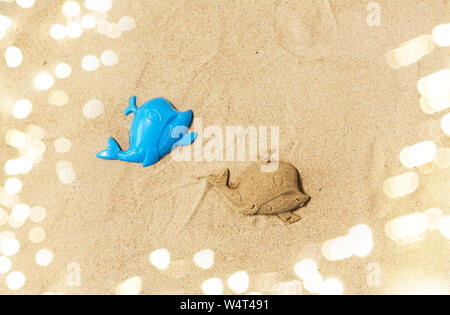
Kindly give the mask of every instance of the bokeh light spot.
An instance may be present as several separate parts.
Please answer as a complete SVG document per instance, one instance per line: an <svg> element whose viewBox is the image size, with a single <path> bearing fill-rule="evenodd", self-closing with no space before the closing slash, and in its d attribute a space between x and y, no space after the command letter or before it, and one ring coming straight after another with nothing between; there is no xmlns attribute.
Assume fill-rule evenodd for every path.
<svg viewBox="0 0 450 315"><path fill-rule="evenodd" d="M53 24L50 30L50 35L53 39L57 40L61 40L65 38L67 35L67 30L65 26L60 24Z"/></svg>
<svg viewBox="0 0 450 315"><path fill-rule="evenodd" d="M206 270L207 269L211 268L214 263L214 253L213 251L209 249L205 249L200 251L195 254L193 259L196 265L201 268Z"/></svg>
<svg viewBox="0 0 450 315"><path fill-rule="evenodd" d="M71 66L66 63L59 63L55 68L55 76L60 79L64 79L69 77L70 76L72 71Z"/></svg>
<svg viewBox="0 0 450 315"><path fill-rule="evenodd" d="M35 4L35 0L16 0L16 2L20 7L25 9L30 8Z"/></svg>
<svg viewBox="0 0 450 315"><path fill-rule="evenodd" d="M7 257L3 256L0 256L0 274L4 274L8 272L11 268L12 264L11 260Z"/></svg>
<svg viewBox="0 0 450 315"><path fill-rule="evenodd" d="M9 257L13 256L17 254L20 248L20 244L16 239L12 238L6 238L8 239L3 239L1 243L1 250L2 254Z"/></svg>
<svg viewBox="0 0 450 315"><path fill-rule="evenodd" d="M168 250L166 249L159 249L154 251L150 254L149 259L152 265L161 270L164 270L168 268L170 263L170 254Z"/></svg>
<svg viewBox="0 0 450 315"><path fill-rule="evenodd" d="M119 58L115 52L111 50L106 50L108 51L103 52L101 56L101 62L106 66L114 66L119 62Z"/></svg>
<svg viewBox="0 0 450 315"><path fill-rule="evenodd" d="M36 263L40 266L48 266L53 260L53 252L47 249L42 249L37 252L35 257Z"/></svg>
<svg viewBox="0 0 450 315"><path fill-rule="evenodd" d="M247 291L249 284L249 276L247 272L243 271L240 271L236 272L231 275L230 276L227 281L228 286L232 291L236 293L241 294Z"/></svg>
<svg viewBox="0 0 450 315"><path fill-rule="evenodd" d="M35 76L34 81L34 86L37 90L44 91L49 89L53 86L55 82L53 77L48 73L47 72L43 72Z"/></svg>
<svg viewBox="0 0 450 315"><path fill-rule="evenodd" d="M133 30L136 26L136 22L135 21L132 17L126 16L122 16L119 21L119 26L122 31L129 31Z"/></svg>
<svg viewBox="0 0 450 315"><path fill-rule="evenodd" d="M25 118L31 113L32 109L32 103L28 100L24 99L20 99L22 100L17 101L14 106L13 109L13 116L17 119L23 119Z"/></svg>
<svg viewBox="0 0 450 315"><path fill-rule="evenodd" d="M81 24L84 29L91 29L95 27L97 23L97 21L94 16L90 14L85 14L87 15L84 15L81 21Z"/></svg>
<svg viewBox="0 0 450 315"><path fill-rule="evenodd" d="M11 46L6 49L5 53L5 57L6 61L8 67L13 68L19 67L22 64L23 60L23 55L21 51L18 47L12 46Z"/></svg>
<svg viewBox="0 0 450 315"><path fill-rule="evenodd" d="M31 242L35 243L39 243L45 240L46 236L46 233L44 229L40 227L36 227L32 229L29 232L28 236Z"/></svg>
<svg viewBox="0 0 450 315"><path fill-rule="evenodd" d="M59 153L66 153L70 151L71 147L72 144L70 140L64 137L59 137L61 138L56 139L54 143L55 150Z"/></svg>
<svg viewBox="0 0 450 315"><path fill-rule="evenodd" d="M49 97L48 98L49 103L55 106L64 106L69 101L69 97L67 93L63 91L59 90L54 90L49 93Z"/></svg>
<svg viewBox="0 0 450 315"><path fill-rule="evenodd" d="M104 106L102 102L96 99L91 99L88 103L87 102L83 108L83 114L86 118L93 119L99 116L103 113L104 109Z"/></svg>
<svg viewBox="0 0 450 315"><path fill-rule="evenodd" d="M213 277L215 278L210 278L204 281L201 286L202 292L207 295L219 295L223 294L223 283L221 279L217 278Z"/></svg>
<svg viewBox="0 0 450 315"><path fill-rule="evenodd" d="M25 221L29 218L30 214L30 210L31 210L29 206L25 204L18 204L12 208L11 217L16 221L21 222Z"/></svg>
<svg viewBox="0 0 450 315"><path fill-rule="evenodd" d="M40 222L44 220L46 216L46 212L45 208L37 206L32 208L31 207L30 215L30 219L34 222Z"/></svg>
<svg viewBox="0 0 450 315"><path fill-rule="evenodd" d="M343 295L344 291L342 283L337 279L333 278L329 278L322 282L319 293L321 294L319 295Z"/></svg>
<svg viewBox="0 0 450 315"><path fill-rule="evenodd" d="M98 69L100 65L100 63L99 59L95 56L91 55L88 55L84 57L82 61L82 68L86 71L90 72L94 71Z"/></svg>
<svg viewBox="0 0 450 315"><path fill-rule="evenodd" d="M78 38L82 35L83 31L82 25L76 22L71 22L69 23L68 23L66 28L67 32L67 36L74 39L77 38Z"/></svg>
<svg viewBox="0 0 450 315"><path fill-rule="evenodd" d="M64 4L63 9L64 14L68 17L74 17L79 15L81 11L80 5L76 2L72 1L69 1Z"/></svg>
<svg viewBox="0 0 450 315"><path fill-rule="evenodd" d="M128 279L120 284L115 288L115 293L118 295L139 295L141 291L142 286L142 282L141 278L136 276Z"/></svg>
<svg viewBox="0 0 450 315"><path fill-rule="evenodd" d="M4 188L5 186L5 191L9 194L16 194L20 192L22 190L23 186L23 185L20 179L16 178L8 178L5 182Z"/></svg>
<svg viewBox="0 0 450 315"><path fill-rule="evenodd" d="M9 273L6 278L7 287L12 290L18 290L23 287L26 281L25 275L21 272L19 271L15 271L10 273Z"/></svg>

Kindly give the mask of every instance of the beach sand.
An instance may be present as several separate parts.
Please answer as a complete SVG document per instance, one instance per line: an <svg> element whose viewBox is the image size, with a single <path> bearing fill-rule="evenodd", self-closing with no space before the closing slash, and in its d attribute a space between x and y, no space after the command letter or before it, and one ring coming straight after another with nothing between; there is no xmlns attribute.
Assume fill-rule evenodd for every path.
<svg viewBox="0 0 450 315"><path fill-rule="evenodd" d="M20 98L30 99L34 107L26 119L18 120L2 111L0 130L0 164L18 156L16 149L8 145L4 136L10 129L25 130L30 123L43 128L46 148L43 158L28 174L18 176L23 183L19 202L47 209L46 219L38 223L28 220L20 227L0 226L0 231L12 231L20 244L20 251L12 257L11 271L21 271L27 281L20 290L12 291L6 285L6 274L0 276L0 294L22 293L103 294L115 293L118 285L130 278L139 280L141 294L202 294L202 282L215 276L224 282L223 293L232 293L226 281L233 272L246 271L250 278L247 292L276 293L279 283L300 280L294 272L294 264L305 258L316 260L322 277L339 279L346 294L376 294L421 291L449 293L449 241L437 232L429 232L424 240L402 247L387 237L384 224L393 218L436 207L449 214L449 170L416 170L421 180L416 192L403 198L391 199L383 193L384 180L407 171L398 158L401 149L424 140L439 140L443 146L449 146L448 137L430 135L430 128L443 114L427 115L420 108L416 84L420 78L444 68L449 49L440 48L409 67L392 69L386 61L386 53L408 40L431 32L436 25L449 22L449 1L378 1L381 8L381 26L370 27L366 22L368 1L286 1L116 0L108 15L108 21L117 22L122 15L133 16L137 27L114 40L87 29L80 38L57 41L49 36L51 25L67 21L60 8L64 1L38 1L31 9L23 9L13 3L0 3L0 13L17 21L17 25L0 42L1 51L12 44L22 50L24 61L19 68L7 68L3 58L0 64L0 95L4 107ZM137 95L139 105L156 96L167 97L179 111L192 109L196 118L201 118L203 126L279 126L279 159L294 164L300 173L303 189L311 198L307 206L298 210L301 220L289 226L272 216L245 216L232 209L214 192L205 193L205 182L194 178L229 168L233 182L249 162L174 161L169 154L155 165L144 169L142 165L96 159L95 154L106 148L108 137L113 137L126 149L128 145L128 133L132 118L122 115L132 95ZM350 228L364 223L372 229L374 247L368 256L329 262L321 253L321 246L327 240L346 235ZM42 70L51 72L59 61L72 66L71 77L57 81L50 91L37 91L32 84L33 76ZM113 50L120 58L117 65L88 72L82 69L81 62L85 55L100 56L104 50ZM170 264L166 270L159 270L149 262L149 254L163 247L170 252ZM194 253L208 248L215 253L214 265L206 271L193 263ZM63 184L58 177L57 164L61 161L71 162L76 177L70 184ZM90 99L99 99L104 105L104 112L93 120L83 116L83 108ZM63 106L52 106L47 99L51 90L64 90L71 99ZM45 267L36 265L35 256L42 247L51 250L54 256L51 264ZM29 241L28 232L37 225L46 231L46 240L36 244ZM53 142L60 137L69 138L72 144L68 153L56 153ZM369 281L375 267L380 268L380 284ZM2 170L1 183L9 176ZM73 277L82 280L74 284Z"/></svg>

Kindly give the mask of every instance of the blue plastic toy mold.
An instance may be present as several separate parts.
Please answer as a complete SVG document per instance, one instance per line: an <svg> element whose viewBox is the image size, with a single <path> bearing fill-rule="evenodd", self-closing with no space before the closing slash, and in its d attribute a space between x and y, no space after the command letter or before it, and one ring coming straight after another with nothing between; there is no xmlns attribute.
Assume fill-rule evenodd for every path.
<svg viewBox="0 0 450 315"><path fill-rule="evenodd" d="M143 105L138 109L136 105L136 95L130 99L129 105L125 110L125 115L135 113L130 130L130 148L126 151L122 151L118 143L112 137L108 141L108 146L106 150L99 152L96 156L99 158L109 160L118 160L137 163L142 163L144 167L150 166L156 163L164 156L168 154L177 146L186 146L192 144L197 137L197 133L187 133L192 121L193 115L193 111L180 112L175 109L170 102L163 98L156 98L149 101Z"/></svg>

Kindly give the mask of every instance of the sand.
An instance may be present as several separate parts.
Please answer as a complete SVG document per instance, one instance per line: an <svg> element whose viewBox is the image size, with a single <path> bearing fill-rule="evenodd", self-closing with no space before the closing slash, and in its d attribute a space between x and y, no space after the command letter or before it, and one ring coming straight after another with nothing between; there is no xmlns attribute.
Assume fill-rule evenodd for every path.
<svg viewBox="0 0 450 315"><path fill-rule="evenodd" d="M431 32L435 25L449 22L449 1L378 1L382 9L380 27L369 27L366 22L368 1L289 1L115 0L107 19L116 23L123 14L133 17L138 26L115 40L101 35L94 30L85 31L80 38L57 41L47 35L53 24L67 22L61 10L62 1L38 1L31 9L23 9L14 4L0 2L0 13L17 20L17 28L0 41L1 51L12 45L20 47L24 56L23 65L13 69L0 62L0 95L3 107L20 98L28 98L33 104L31 115L19 121L2 111L0 130L0 164L18 156L16 149L8 145L4 136L11 128L23 131L31 124L44 128L46 149L43 158L28 174L18 176L24 183L19 202L47 209L46 219L39 223L28 220L18 228L2 225L0 231L12 231L20 244L20 251L12 257L11 271L21 271L26 277L26 284L16 292L7 288L5 274L0 276L0 293L111 294L118 285L131 278L141 294L202 294L202 282L215 276L224 282L224 293L232 293L226 282L231 273L245 270L249 276L248 292L276 293L279 283L300 280L294 272L294 264L305 258L316 260L322 277L340 279L346 294L384 294L420 290L449 293L449 241L437 232L414 244L399 246L385 235L385 223L393 218L437 206L449 215L449 169L420 173L420 186L414 194L398 199L390 199L383 192L383 181L406 171L397 158L401 148L430 138L429 129L442 115L427 115L420 109L416 83L422 77L443 68L448 49L437 49L417 64L393 70L386 61L386 53L405 41ZM280 135L279 158L294 165L300 172L304 191L312 198L299 212L301 220L289 226L272 216L244 216L213 193L204 194L205 183L194 178L230 168L232 182L248 166L248 162L176 162L168 155L153 167L96 159L95 154L104 148L109 137L113 137L126 148L131 117L122 115L131 95L137 95L139 104L158 96L166 97L181 111L192 109L196 118L202 118L203 126L279 126ZM321 254L321 246L327 240L345 235L357 224L367 224L372 230L374 247L369 255L331 262ZM37 91L32 84L33 76L41 70L51 71L59 61L73 66L69 79L57 80L52 90L64 90L71 99L63 106L50 105L48 99L49 91ZM85 55L100 56L104 50L113 50L120 58L117 65L87 72L80 65ZM158 270L149 260L150 253L164 247L171 254L168 269ZM214 264L207 271L195 265L192 257L202 249L211 249L215 255ZM63 184L58 176L57 167L59 161L70 161L76 178L71 183ZM83 115L83 106L94 98L104 103L104 112L92 120ZM35 256L42 247L53 251L53 261L46 267L36 265ZM29 241L28 232L37 225L46 231L46 240L36 244ZM71 140L70 152L57 153L53 142L61 137ZM368 281L375 269L380 271L380 283ZM448 138L440 137L441 144L448 147ZM0 183L9 178L2 170Z"/></svg>

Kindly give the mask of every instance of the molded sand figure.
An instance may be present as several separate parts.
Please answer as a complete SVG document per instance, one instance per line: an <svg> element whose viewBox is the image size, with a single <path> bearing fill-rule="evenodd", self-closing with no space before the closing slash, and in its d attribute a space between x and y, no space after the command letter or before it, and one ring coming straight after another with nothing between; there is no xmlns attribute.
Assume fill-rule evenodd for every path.
<svg viewBox="0 0 450 315"><path fill-rule="evenodd" d="M277 170L273 172L261 172L261 163L252 163L243 173L240 177L237 184L229 184L230 173L228 168L218 176L212 175L208 176L208 185L225 197L233 208L237 208L240 213L247 215L277 215L283 221L287 223L293 223L299 221L300 217L292 212L307 204L310 197L302 193L299 188L299 176L296 168L289 163L279 162L279 166Z"/></svg>
<svg viewBox="0 0 450 315"><path fill-rule="evenodd" d="M155 164L164 156L171 152L176 146L184 146L189 145L196 139L197 133L186 133L192 121L193 114L191 110L184 112L179 112L174 108L170 102L163 98L156 98L149 101L143 105L138 109L136 105L136 98L134 95L130 100L129 105L125 110L125 115L135 114L130 131L130 149L123 152L117 142L112 138L109 139L107 149L97 154L98 158L110 160L119 160L128 162L141 163L146 167Z"/></svg>

